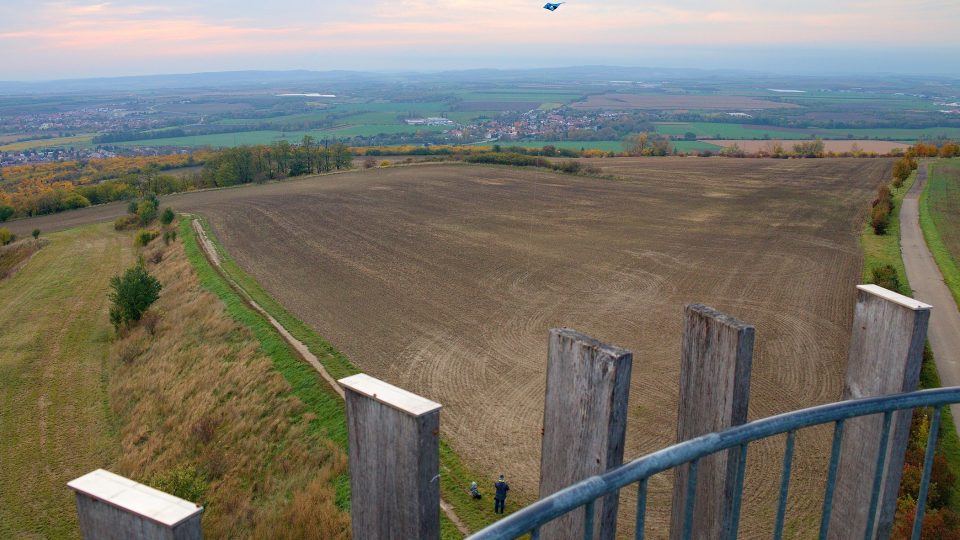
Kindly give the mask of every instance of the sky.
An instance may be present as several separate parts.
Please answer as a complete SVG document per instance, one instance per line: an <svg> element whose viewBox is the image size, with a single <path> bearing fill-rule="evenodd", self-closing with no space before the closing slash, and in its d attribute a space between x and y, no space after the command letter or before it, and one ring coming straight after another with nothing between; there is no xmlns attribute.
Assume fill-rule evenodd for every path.
<svg viewBox="0 0 960 540"><path fill-rule="evenodd" d="M785 73L874 73L883 72L960 75L960 0L632 0L570 0L553 13L541 8L545 0L0 0L0 80L29 80L241 70L348 69L372 71L550 67L592 64L652 67L733 68Z"/></svg>

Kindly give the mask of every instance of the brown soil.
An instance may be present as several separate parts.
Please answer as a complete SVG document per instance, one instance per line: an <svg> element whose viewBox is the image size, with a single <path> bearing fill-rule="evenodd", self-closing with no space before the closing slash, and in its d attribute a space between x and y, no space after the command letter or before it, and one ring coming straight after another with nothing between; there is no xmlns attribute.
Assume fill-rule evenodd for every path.
<svg viewBox="0 0 960 540"><path fill-rule="evenodd" d="M229 253L287 308L317 329L364 371L444 404L442 428L460 455L477 470L491 477L503 471L523 497L536 493L548 328L566 325L636 352L626 454L628 460L675 442L681 310L683 303L704 302L758 327L749 416L753 419L838 399L861 260L857 239L867 203L877 184L890 176L890 160L742 160L679 158L585 159L622 179L615 181L520 169L446 164L380 169L238 189L188 194L163 199L178 209L206 215ZM800 433L788 511L788 530L803 538L817 528L830 432L814 430ZM784 441L775 438L750 445L742 524L747 537L762 535L772 528ZM648 532L665 533L669 519L670 475L652 479ZM624 516L633 514L633 490L624 491Z"/></svg>
<svg viewBox="0 0 960 540"><path fill-rule="evenodd" d="M885 154L895 149L906 150L911 144L893 141L863 140L824 140L824 151L829 152L852 152L854 144L858 145L861 151L868 152L875 152L879 154ZM798 140L710 140L709 143L725 147L736 144L742 149L748 152L757 152L763 150L769 150L775 142L779 142L785 150L792 151L794 144L809 143L811 139L801 139Z"/></svg>
<svg viewBox="0 0 960 540"><path fill-rule="evenodd" d="M603 94L590 96L583 101L573 103L572 107L580 109L600 108L607 109L747 109L755 110L796 108L800 106L790 103L778 102L747 97L719 95L715 96L705 95L645 95L623 94Z"/></svg>

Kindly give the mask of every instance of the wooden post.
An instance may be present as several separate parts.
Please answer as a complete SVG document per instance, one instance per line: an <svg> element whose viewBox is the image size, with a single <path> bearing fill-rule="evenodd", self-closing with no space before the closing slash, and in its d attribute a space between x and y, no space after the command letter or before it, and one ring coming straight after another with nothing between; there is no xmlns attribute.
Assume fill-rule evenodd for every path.
<svg viewBox="0 0 960 540"><path fill-rule="evenodd" d="M419 539L434 540L440 538L439 439L440 405L364 374L359 374L339 380L345 391L349 446L352 532L355 539Z"/></svg>
<svg viewBox="0 0 960 540"><path fill-rule="evenodd" d="M854 399L917 390L931 306L875 285L859 285L843 393L843 399ZM882 415L850 419L845 423L829 530L829 538L861 538L865 535L883 423ZM905 411L893 415L890 431L889 448L885 461L873 538L886 538L890 535L913 411Z"/></svg>
<svg viewBox="0 0 960 540"><path fill-rule="evenodd" d="M544 414L539 497L543 498L574 483L622 464L627 417L627 407L633 354L623 349L607 345L570 329L550 329ZM576 510L542 527L542 537L554 539L583 538L584 513ZM615 538L618 494L613 493L597 503L594 537L604 540Z"/></svg>
<svg viewBox="0 0 960 540"><path fill-rule="evenodd" d="M701 304L692 304L684 307L684 332L682 341L678 422L678 443L707 433L720 431L746 422L755 328ZM727 538L733 517L733 503L735 496L739 450L735 448L700 459L695 494L692 530L695 538ZM670 538L679 538L683 532L688 485L688 465L676 467Z"/></svg>

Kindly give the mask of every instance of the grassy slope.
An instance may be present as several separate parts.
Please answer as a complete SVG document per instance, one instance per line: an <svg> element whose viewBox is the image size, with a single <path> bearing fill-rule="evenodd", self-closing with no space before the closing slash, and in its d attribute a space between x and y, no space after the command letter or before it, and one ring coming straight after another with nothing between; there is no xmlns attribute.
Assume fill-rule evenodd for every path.
<svg viewBox="0 0 960 540"><path fill-rule="evenodd" d="M95 225L47 235L49 242L26 266L10 279L0 282L0 473L0 538L34 537L39 538L71 538L79 535L73 498L64 483L94 469L109 465L117 450L112 417L107 408L106 367L111 331L107 315L108 279L133 263L133 249L129 236L115 233L111 226Z"/></svg>
<svg viewBox="0 0 960 540"><path fill-rule="evenodd" d="M312 408L319 405L330 424L327 428L339 445L346 450L345 417L342 402L331 403L327 386L309 366L298 359L269 324L245 305L240 298L209 264L200 251L188 221L184 219L180 229L186 245L188 257L201 277L201 283L227 304L229 313L253 330L262 343L270 343L270 354L279 370L295 389L295 394ZM204 227L220 254L224 271L294 336L310 349L334 378L341 378L360 372L346 358L308 326L288 312L250 277L243 272L225 252L205 222ZM483 477L472 474L446 443L441 441L441 491L443 498L453 506L458 516L470 530L475 531L496 520L491 501L474 502L465 490L471 480L481 481ZM460 538L454 526L443 517L443 538ZM338 498L343 502L348 496L348 480L342 477L339 481ZM508 502L508 511L518 508L513 506Z"/></svg>
<svg viewBox="0 0 960 540"><path fill-rule="evenodd" d="M205 289L187 254L190 243L165 246L157 239L146 250L152 262L156 253L163 253L162 263L148 262L148 268L163 284L163 291L143 322L120 335L112 347L111 406L121 420L121 451L115 463L116 472L204 504L203 532L210 538L270 538L281 525L290 537L307 537L321 530L325 538L346 538L349 534L349 515L337 506L337 478L346 474L347 454L329 439L343 438L338 398L314 383L311 371L300 374L308 381L296 388L297 379L284 362L300 367L273 334L244 324L243 315ZM194 479L188 491L169 481L178 473Z"/></svg>
<svg viewBox="0 0 960 540"><path fill-rule="evenodd" d="M904 292L910 295L912 290L909 284L901 254L900 241L900 231L901 227L899 213L903 198L917 179L915 171L899 190L892 188L895 210L891 215L891 220L886 234L881 236L875 235L869 222L865 223L861 239L864 254L863 283L873 283L871 268L889 264L895 268ZM946 407L943 414L943 427L941 431L941 446L955 475L960 479L960 442L950 410ZM924 359L920 379L920 388L935 388L941 385L932 354L928 345L924 352ZM955 485L952 490L951 505L955 510L960 509L960 486Z"/></svg>
<svg viewBox="0 0 960 540"><path fill-rule="evenodd" d="M920 199L920 224L927 244L956 302L960 305L960 253L955 245L952 250L947 244L944 237L950 235L956 238L960 213L960 158L948 161L935 163L929 167L928 182Z"/></svg>

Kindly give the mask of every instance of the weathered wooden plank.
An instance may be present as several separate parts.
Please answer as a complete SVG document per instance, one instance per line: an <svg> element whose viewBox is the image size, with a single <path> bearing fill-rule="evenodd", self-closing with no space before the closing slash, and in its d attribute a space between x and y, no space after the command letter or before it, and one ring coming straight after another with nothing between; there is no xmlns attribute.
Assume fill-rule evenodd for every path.
<svg viewBox="0 0 960 540"><path fill-rule="evenodd" d="M440 531L439 450L439 427L440 405L431 401L366 375L361 374L339 380L345 391L349 446L352 530L354 538L371 539L438 539Z"/></svg>
<svg viewBox="0 0 960 540"><path fill-rule="evenodd" d="M678 443L707 433L720 431L746 422L755 328L704 305L692 304L684 307L684 332L682 340L678 429ZM700 460L694 501L693 528L695 538L726 538L731 524L739 450L732 449ZM675 477L671 526L671 538L679 538L683 530L684 510L688 495L688 465L675 469Z"/></svg>
<svg viewBox="0 0 960 540"><path fill-rule="evenodd" d="M627 416L627 406L632 365L632 353L623 349L607 345L571 329L561 328L550 330L541 462L540 497L545 497L576 482L622 464ZM583 538L584 512L570 512L542 528L542 537L552 539ZM612 494L597 503L594 538L611 539L615 537L618 494Z"/></svg>
<svg viewBox="0 0 960 540"><path fill-rule="evenodd" d="M860 285L858 291L842 399L869 397L916 390L918 383L931 306L874 285ZM864 538L881 435L882 415L846 421L838 467L836 488L829 530L829 538ZM890 532L909 434L912 412L894 414L880 491L878 516L874 526L874 538L887 538Z"/></svg>

